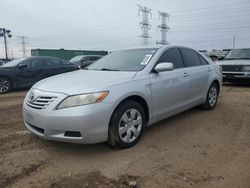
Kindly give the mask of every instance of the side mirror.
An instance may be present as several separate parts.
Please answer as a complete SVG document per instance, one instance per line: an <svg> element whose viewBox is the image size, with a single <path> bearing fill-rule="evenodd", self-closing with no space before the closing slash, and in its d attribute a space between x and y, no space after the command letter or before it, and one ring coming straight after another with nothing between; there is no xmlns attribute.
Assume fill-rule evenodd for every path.
<svg viewBox="0 0 250 188"><path fill-rule="evenodd" d="M19 69L24 69L28 67L26 64L22 64L18 65Z"/></svg>
<svg viewBox="0 0 250 188"><path fill-rule="evenodd" d="M167 62L164 62L157 64L154 69L156 72L172 71L174 68L173 63Z"/></svg>

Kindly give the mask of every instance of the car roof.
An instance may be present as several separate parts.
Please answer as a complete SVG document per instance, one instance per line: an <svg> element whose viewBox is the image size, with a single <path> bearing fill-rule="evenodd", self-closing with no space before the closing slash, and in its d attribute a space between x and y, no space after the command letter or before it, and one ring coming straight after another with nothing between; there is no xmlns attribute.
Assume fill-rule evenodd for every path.
<svg viewBox="0 0 250 188"><path fill-rule="evenodd" d="M186 48L191 49L196 51L196 50L189 47L182 46L178 45L148 45L146 46L138 46L127 48L118 49L110 50L111 51L117 51L126 50L141 49L155 49L153 48L157 49L161 49L174 48L172 47L179 48Z"/></svg>
<svg viewBox="0 0 250 188"><path fill-rule="evenodd" d="M78 56L74 56L77 57L103 57L103 55L76 55Z"/></svg>
<svg viewBox="0 0 250 188"><path fill-rule="evenodd" d="M56 59L64 61L67 61L64 59L52 56L30 56L32 57L27 57L27 59L38 58L52 59Z"/></svg>

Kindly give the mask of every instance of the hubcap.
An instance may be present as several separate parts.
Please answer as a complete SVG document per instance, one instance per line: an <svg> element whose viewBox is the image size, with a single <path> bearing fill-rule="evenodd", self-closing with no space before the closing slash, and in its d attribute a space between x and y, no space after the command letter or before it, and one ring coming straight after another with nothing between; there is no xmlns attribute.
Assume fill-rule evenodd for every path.
<svg viewBox="0 0 250 188"><path fill-rule="evenodd" d="M8 81L2 78L2 80L0 77L0 93L2 93L8 91L9 87L9 85Z"/></svg>
<svg viewBox="0 0 250 188"><path fill-rule="evenodd" d="M215 88L214 86L210 88L209 95L209 100L208 98L210 106L212 107L216 104L217 98L217 91L216 86Z"/></svg>
<svg viewBox="0 0 250 188"><path fill-rule="evenodd" d="M118 129L121 140L126 143L130 143L137 139L141 131L142 125L142 117L140 112L136 109L129 109L123 114L120 120Z"/></svg>

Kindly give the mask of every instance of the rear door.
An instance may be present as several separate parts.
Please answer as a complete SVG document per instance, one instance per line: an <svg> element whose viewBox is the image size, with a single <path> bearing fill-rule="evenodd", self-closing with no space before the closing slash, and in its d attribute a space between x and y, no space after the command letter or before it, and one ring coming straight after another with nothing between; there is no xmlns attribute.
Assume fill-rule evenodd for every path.
<svg viewBox="0 0 250 188"><path fill-rule="evenodd" d="M198 103L203 101L204 100L204 96L206 96L207 91L207 87L209 80L209 76L210 66L207 62L201 61L201 56L195 51L191 49L185 48L180 48L183 59L185 67L185 72L186 76L190 77L191 85L190 92L189 90L189 95L190 103Z"/></svg>
<svg viewBox="0 0 250 188"><path fill-rule="evenodd" d="M69 72L75 70L79 69L75 66L62 60L54 58L47 58L46 60L45 58L46 70L43 76L45 78L56 75L63 73Z"/></svg>
<svg viewBox="0 0 250 188"><path fill-rule="evenodd" d="M156 120L163 118L168 114L178 110L182 109L186 104L187 99L186 99L190 86L189 77L186 77L184 67L184 65L181 54L178 48L170 48L165 51L160 57L156 64L163 62L171 62L174 66L174 70L157 73L150 73L151 89L153 105L153 115Z"/></svg>
<svg viewBox="0 0 250 188"><path fill-rule="evenodd" d="M19 64L20 68L16 76L20 87L28 87L32 86L32 85L40 80L43 73L44 63L42 58L30 58ZM24 65L27 67L21 67L20 65Z"/></svg>

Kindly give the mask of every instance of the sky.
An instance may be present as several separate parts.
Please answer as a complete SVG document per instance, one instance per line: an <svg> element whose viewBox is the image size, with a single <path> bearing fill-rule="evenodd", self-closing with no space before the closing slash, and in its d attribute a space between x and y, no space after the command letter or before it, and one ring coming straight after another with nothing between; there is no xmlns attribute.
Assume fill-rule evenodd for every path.
<svg viewBox="0 0 250 188"><path fill-rule="evenodd" d="M27 54L30 55L30 48L68 49L85 50L111 50L139 46L141 41L138 36L142 33L139 24L142 18L138 13L137 3L152 9L152 17L149 21L151 25L150 34L150 44L154 44L161 39L161 35L160 31L157 27L161 22L157 11L162 11L170 14L168 25L171 28L167 35L168 42L173 45L179 45L191 47L200 50L206 50L228 48L232 48L234 35L236 39L236 48L250 47L250 0L155 0L0 0L0 28L6 28L11 30L13 37L8 40L8 52L10 56L18 57L22 56L22 49L20 36L25 36L27 50ZM0 57L4 57L4 47L3 38L0 38Z"/></svg>

